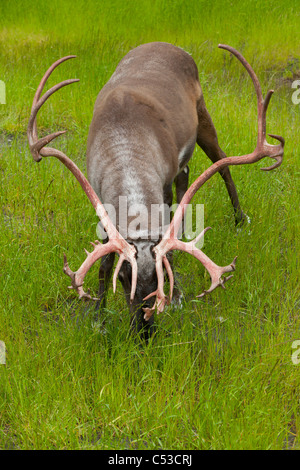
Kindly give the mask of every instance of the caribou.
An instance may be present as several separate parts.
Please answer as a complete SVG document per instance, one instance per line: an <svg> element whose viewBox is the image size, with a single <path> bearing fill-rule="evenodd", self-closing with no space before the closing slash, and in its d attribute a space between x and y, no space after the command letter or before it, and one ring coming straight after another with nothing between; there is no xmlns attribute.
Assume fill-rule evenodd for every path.
<svg viewBox="0 0 300 470"><path fill-rule="evenodd" d="M39 138L37 130L37 113L49 97L59 89L79 80L75 79L66 80L54 86L42 96L42 91L50 74L62 63L77 56L71 55L57 60L44 75L35 93L28 125L28 141L34 160L38 162L44 157L53 156L59 159L75 176L92 204L107 236L106 240L92 242L93 249L76 272L71 270L64 254L64 271L71 279L71 287L78 293L80 298L97 300L97 309L106 306L106 295L114 264L115 252L119 257L113 276L113 288L115 293L118 279L122 283L127 301L130 307L132 329L150 335L153 327L154 312L160 313L172 300L174 288L174 278L172 266L172 251L178 250L191 254L208 270L212 285L197 297L210 293L219 286L223 286L233 275L223 276L234 271L236 258L227 266L218 266L195 245L210 227L205 229L191 241L183 241L179 235L186 208L195 194L215 173L219 173L224 181L233 207L236 224L242 223L246 216L240 206L237 191L228 167L234 165L252 164L266 157L277 160L273 165L262 170L276 169L282 162L284 147L284 137L268 134L280 142L274 146L266 141L266 113L273 90L268 91L264 99L258 78L252 68L242 55L232 47L220 43L219 47L231 53L242 63L252 80L256 92L258 117L257 144L254 151L246 155L227 157L219 145L216 130L205 104L196 64L190 54L178 47L167 43L154 42L142 45L132 50L121 60L111 78L104 86L97 97L87 143L87 179L71 159L59 150L46 146L66 131L59 131ZM178 206L169 225L163 231L160 222L149 222L130 232L124 230L119 215L114 222L106 209L109 204L119 213L121 196L127 200L128 212L123 215L128 222L136 217L138 207L142 204L150 211L154 204L172 204L172 186L175 182ZM197 143L213 163L189 186L189 173L188 164ZM99 295L95 298L83 289L85 275L95 262L101 258L99 274ZM169 294L164 291L165 277L169 277Z"/></svg>

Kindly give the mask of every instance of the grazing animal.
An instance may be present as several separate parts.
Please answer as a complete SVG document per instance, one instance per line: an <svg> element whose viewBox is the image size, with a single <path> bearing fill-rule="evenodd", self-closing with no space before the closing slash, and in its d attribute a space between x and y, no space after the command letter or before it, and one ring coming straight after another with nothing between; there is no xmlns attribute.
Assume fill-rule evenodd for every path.
<svg viewBox="0 0 300 470"><path fill-rule="evenodd" d="M198 189L217 172L222 176L233 206L236 223L242 222L245 216L240 206L237 193L228 166L254 163L265 157L275 158L276 162L269 170L278 167L283 160L284 138L269 134L279 141L279 145L269 145L266 140L266 112L273 90L269 91L264 100L256 74L240 53L229 46L218 45L236 56L247 70L254 84L258 103L258 136L256 149L248 155L227 157L219 145L216 131L205 104L199 80L197 67L192 57L182 49L166 43L156 42L142 45L130 51L121 61L110 79L98 94L87 142L87 164L88 180L71 160L60 151L45 146L63 131L38 139L36 118L38 110L56 90L78 80L67 80L53 87L41 97L42 90L50 74L60 63L75 56L64 57L53 64L43 77L35 95L28 127L28 139L33 158L38 161L47 156L55 156L67 166L78 180L94 207L108 238L104 243L96 242L81 267L75 273L70 269L65 255L64 272L71 278L72 286L82 298L92 299L82 288L85 275L92 265L101 258L99 276L100 282L98 303L104 306L107 288L113 269L115 253L120 256L113 277L113 285L115 291L117 278L121 281L132 315L132 327L138 331L145 329L151 332L154 311L162 312L165 306L172 298L174 284L170 256L171 251L180 250L190 253L200 261L209 272L212 280L211 286L201 296L224 284L231 276L223 278L224 273L235 271L235 258L229 266L219 267L195 246L197 242L203 235L206 229L192 241L184 242L177 238L187 206ZM188 188L188 163L193 153L196 142L212 161L212 165ZM178 207L169 226L163 231L161 221L149 221L148 215L154 205L172 205L172 186L175 182ZM139 220L139 226L130 231L124 229L124 220L126 228L139 216L141 204L145 209L145 217ZM164 292L164 270L168 275L170 282L170 292L167 297ZM114 208L117 214L114 223L105 208L109 205ZM122 198L126 198L127 210L122 213L120 202Z"/></svg>

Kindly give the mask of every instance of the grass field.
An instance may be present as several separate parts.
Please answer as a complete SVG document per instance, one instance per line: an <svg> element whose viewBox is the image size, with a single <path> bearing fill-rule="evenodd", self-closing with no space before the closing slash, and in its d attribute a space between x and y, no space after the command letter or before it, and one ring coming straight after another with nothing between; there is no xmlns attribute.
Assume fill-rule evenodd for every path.
<svg viewBox="0 0 300 470"><path fill-rule="evenodd" d="M0 449L269 449L300 448L300 365L292 362L293 342L300 339L299 237L300 169L300 105L292 104L292 82L300 77L300 9L293 0L254 1L144 0L125 2L114 0L98 2L90 0L46 1L14 0L0 2L0 79L6 84L6 104L0 104L0 338L6 345L6 365L0 365ZM206 236L203 250L218 264L225 265L238 255L237 269L233 280L204 299L195 299L209 285L209 276L195 259L182 253L175 254L175 263L184 295L183 309L169 308L156 318L157 333L148 346L141 348L129 333L129 315L120 284L115 296L110 288L104 328L96 328L87 305L78 301L62 271L63 253L67 253L72 268L79 267L85 257L83 249L94 239L98 220L74 177L54 158L34 164L27 144L26 129L34 92L45 70L58 58L68 54L76 54L78 58L61 65L49 80L49 87L65 78L80 78L80 82L58 92L45 106L39 117L40 134L68 129L55 143L85 171L86 139L96 97L122 57L133 47L149 41L167 41L182 47L193 55L198 67L206 103L218 131L220 145L228 155L241 155L253 151L256 141L256 101L252 83L239 62L217 47L219 42L230 45L241 51L254 68L261 81L263 91L276 90L268 109L267 132L283 135L286 141L284 162L280 168L270 173L258 171L270 161L231 169L242 207L251 219L251 225L239 233L235 230L232 210L223 181L218 175L211 179L194 198L205 205L205 225L213 228ZM197 147L191 163L191 180L210 165L209 158ZM87 276L86 283L96 294L98 273L96 266Z"/></svg>

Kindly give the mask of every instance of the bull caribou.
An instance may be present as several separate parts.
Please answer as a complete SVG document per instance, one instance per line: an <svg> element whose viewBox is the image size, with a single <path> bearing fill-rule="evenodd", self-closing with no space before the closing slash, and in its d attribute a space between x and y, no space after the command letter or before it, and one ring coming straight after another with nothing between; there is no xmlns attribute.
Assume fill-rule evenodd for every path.
<svg viewBox="0 0 300 470"><path fill-rule="evenodd" d="M236 223L242 222L245 216L240 206L237 192L228 167L254 163L267 156L277 161L273 165L261 170L272 170L282 164L284 140L281 136L268 134L280 142L275 146L266 142L266 113L273 90L269 91L264 100L258 78L249 64L239 52L227 45L218 45L233 54L243 65L252 79L257 96L258 122L257 144L255 150L247 155L227 157L219 145L216 131L206 107L199 80L197 67L192 57L182 49L166 43L156 42L142 45L130 51L121 61L110 79L98 94L87 142L87 179L75 164L61 151L47 146L51 141L66 131L60 131L38 139L37 113L48 98L59 89L79 80L73 79L64 81L54 86L41 96L42 91L49 76L60 63L77 56L70 55L57 60L44 75L35 94L28 126L28 141L34 160L38 162L44 157L53 156L59 159L76 177L93 206L108 237L105 243L92 242L93 249L76 272L71 270L64 254L64 271L71 279L71 286L83 299L92 299L91 295L83 290L84 277L94 263L101 258L99 277L100 281L98 303L104 306L106 293L113 269L115 253L120 255L113 276L113 289L116 290L117 279L121 280L131 312L133 328L138 331L144 328L150 333L153 323L154 311L161 312L172 299L174 282L170 253L174 250L180 250L195 256L209 272L212 285L198 297L213 291L217 286L223 286L232 276L222 277L227 273L234 271L236 258L227 266L218 266L201 251L196 245L207 229L202 232L193 241L183 242L178 235L187 206L200 187L217 172L222 176L233 206ZM172 185L174 181L176 189L178 207L167 229L162 231L159 222L153 228L147 219L147 226L129 234L123 231L119 218L113 223L105 207L110 203L119 214L120 197L126 197L128 205L127 219L136 217L135 208L141 204L151 212L151 205L172 204ZM188 164L197 143L212 161L212 165L188 188ZM168 276L170 285L168 296L164 291L165 272Z"/></svg>

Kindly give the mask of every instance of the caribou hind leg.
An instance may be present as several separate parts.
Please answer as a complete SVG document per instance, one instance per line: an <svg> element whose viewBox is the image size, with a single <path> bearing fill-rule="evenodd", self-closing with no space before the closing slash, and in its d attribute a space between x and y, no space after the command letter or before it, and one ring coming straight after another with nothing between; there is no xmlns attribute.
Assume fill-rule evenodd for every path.
<svg viewBox="0 0 300 470"><path fill-rule="evenodd" d="M203 98L198 105L197 109L198 115L198 122L197 143L202 149L213 163L217 162L217 161L227 157L226 155L220 147L218 143L217 133L211 118L207 110ZM219 171L225 183L234 211L235 221L236 225L244 222L247 217L242 210L240 206L237 190L228 167L227 167Z"/></svg>
<svg viewBox="0 0 300 470"><path fill-rule="evenodd" d="M175 182L176 194L176 199L178 204L180 203L183 196L188 188L189 178L189 168L187 164L182 171L177 175L174 181Z"/></svg>

